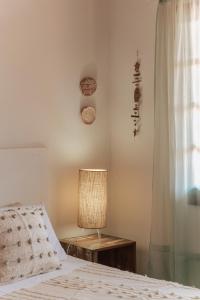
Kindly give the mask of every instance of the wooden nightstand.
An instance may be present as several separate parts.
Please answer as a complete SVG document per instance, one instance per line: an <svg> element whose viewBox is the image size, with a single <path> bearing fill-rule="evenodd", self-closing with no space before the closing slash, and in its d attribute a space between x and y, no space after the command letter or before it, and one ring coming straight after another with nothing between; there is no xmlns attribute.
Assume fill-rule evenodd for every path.
<svg viewBox="0 0 200 300"><path fill-rule="evenodd" d="M136 272L136 242L125 239L115 237L102 234L100 240L96 234L91 235L72 238L70 239L66 238L60 240L62 246L68 254L85 260L98 263L128 271Z"/></svg>

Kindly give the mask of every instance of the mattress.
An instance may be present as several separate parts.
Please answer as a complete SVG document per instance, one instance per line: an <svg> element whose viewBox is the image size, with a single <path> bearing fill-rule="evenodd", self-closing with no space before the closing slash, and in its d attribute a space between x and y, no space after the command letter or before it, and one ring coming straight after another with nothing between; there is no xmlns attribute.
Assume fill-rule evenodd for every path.
<svg viewBox="0 0 200 300"><path fill-rule="evenodd" d="M170 282L153 279L147 277L97 264L91 263L67 256L63 262L63 266L62 270L57 271L27 279L14 284L7 285L0 288L0 300L33 300L37 299L44 300L99 300L133 299L138 300L155 299L180 299L185 300L196 299L200 299L200 290Z"/></svg>

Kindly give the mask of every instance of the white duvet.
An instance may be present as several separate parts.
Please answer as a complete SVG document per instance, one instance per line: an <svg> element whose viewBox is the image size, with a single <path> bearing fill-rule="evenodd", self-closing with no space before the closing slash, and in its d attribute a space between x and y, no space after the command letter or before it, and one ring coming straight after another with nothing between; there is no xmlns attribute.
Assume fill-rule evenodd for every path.
<svg viewBox="0 0 200 300"><path fill-rule="evenodd" d="M123 272L119 270L92 263L68 256L66 256L66 259L62 261L63 265L62 271L60 270L37 276L12 284L6 285L0 287L0 299L43 299L50 300L48 299L92 300L129 299L141 300L152 299L169 299L173 300L178 299L187 300L196 299L200 299L200 290L170 282L153 279L143 276L127 272ZM38 295L38 297L33 297L33 295ZM13 296L9 296L10 292Z"/></svg>

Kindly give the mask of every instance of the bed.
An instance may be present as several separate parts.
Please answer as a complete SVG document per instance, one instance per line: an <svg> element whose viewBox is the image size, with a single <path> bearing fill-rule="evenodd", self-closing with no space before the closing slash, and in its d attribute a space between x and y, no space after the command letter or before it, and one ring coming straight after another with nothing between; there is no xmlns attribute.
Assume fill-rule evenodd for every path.
<svg viewBox="0 0 200 300"><path fill-rule="evenodd" d="M175 283L158 280L97 264L88 262L66 255L59 242L47 217L44 221L47 228L50 241L56 251L62 266L58 269L12 282L8 282L0 285L0 299L5 300L56 300L100 300L131 299L141 300L150 299L189 299L200 299L200 290L190 287L185 287ZM47 171L48 167L47 160L47 149L39 148L30 149L8 149L0 150L0 176L2 180L0 182L0 203L5 206L12 202L21 201L27 205L28 202L33 203L48 197L47 189ZM7 209L0 209L7 213ZM9 213L12 213L12 209L8 209ZM0 262L1 260L1 249L0 251Z"/></svg>

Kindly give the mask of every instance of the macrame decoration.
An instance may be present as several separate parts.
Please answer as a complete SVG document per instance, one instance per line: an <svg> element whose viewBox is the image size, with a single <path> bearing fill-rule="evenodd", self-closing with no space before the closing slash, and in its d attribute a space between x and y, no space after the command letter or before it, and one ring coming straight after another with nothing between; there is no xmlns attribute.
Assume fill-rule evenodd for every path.
<svg viewBox="0 0 200 300"><path fill-rule="evenodd" d="M138 51L137 52L137 60L134 66L134 72L133 77L134 75L134 81L132 82L134 86L134 92L133 111L131 117L133 120L134 129L133 131L134 137L139 134L141 126L141 122L140 109L142 101L141 84L142 79L141 76L140 68L141 64Z"/></svg>

